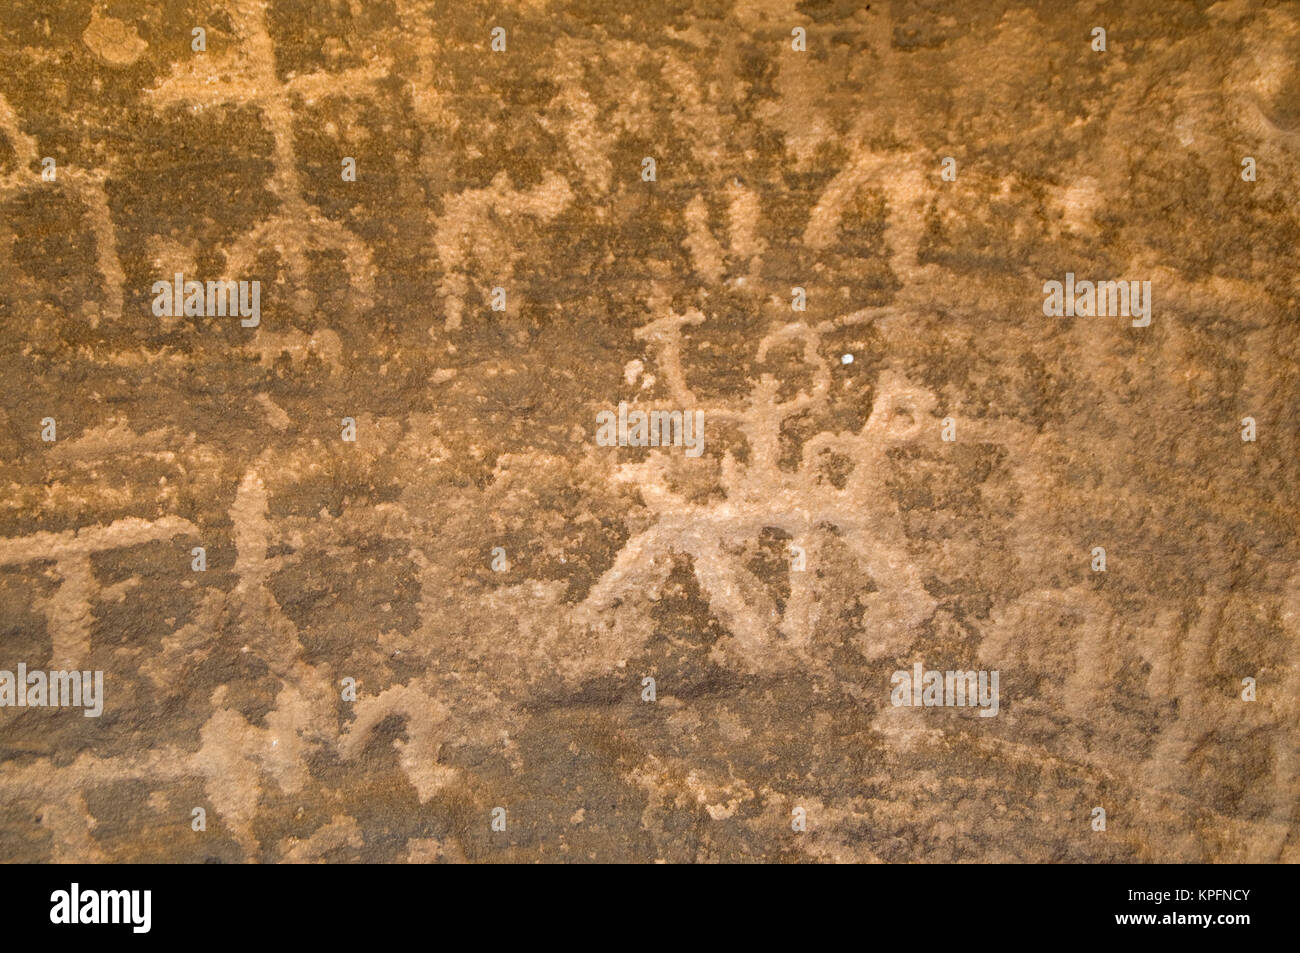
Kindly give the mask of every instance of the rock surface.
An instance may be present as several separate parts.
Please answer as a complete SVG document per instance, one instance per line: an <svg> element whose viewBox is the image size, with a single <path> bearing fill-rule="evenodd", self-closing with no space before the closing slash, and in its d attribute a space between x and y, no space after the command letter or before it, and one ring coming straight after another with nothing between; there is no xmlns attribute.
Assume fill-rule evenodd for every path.
<svg viewBox="0 0 1300 953"><path fill-rule="evenodd" d="M423 2L9 2L0 9L0 669L102 670L105 710L0 707L0 859L8 861L1300 861L1300 564L1296 408L1300 401L1300 12L1294 3L1124 4L673 2L634 8L579 0L510 6ZM704 412L704 451L598 445L596 419L619 406ZM999 710L893 705L892 677L915 666L1000 673ZM185 277L261 281L260 325L227 315L155 315L153 282ZM1151 319L1044 315L1044 282L1086 279L1151 281Z"/></svg>

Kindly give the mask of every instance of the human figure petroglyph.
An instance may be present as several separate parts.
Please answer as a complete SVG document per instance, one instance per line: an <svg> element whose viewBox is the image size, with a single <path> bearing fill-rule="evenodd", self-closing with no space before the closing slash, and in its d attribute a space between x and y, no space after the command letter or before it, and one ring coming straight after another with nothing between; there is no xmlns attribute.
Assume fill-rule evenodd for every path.
<svg viewBox="0 0 1300 953"><path fill-rule="evenodd" d="M822 330L800 322L777 328L760 341L758 360L776 343L790 340L803 345L803 360L814 368L812 388L784 402L778 398L780 383L772 374L762 374L741 406L704 407L709 422L733 424L747 440L749 456L742 464L729 450L722 459L718 478L725 497L720 503L692 503L670 489L661 453L616 467L614 480L636 486L654 516L653 525L631 538L573 615L584 623L597 624L601 612L625 598L630 591L657 587L669 572L669 553L689 554L712 607L744 651L742 664L773 664L769 650L777 643L806 647L818 611L809 574L791 573L791 595L782 615L740 559L730 555L771 526L804 543L815 560L823 527L837 528L859 563L879 584L863 621L881 644L895 645L935 607L908 552L894 503L881 493L889 447L915 440L936 404L934 396L894 370L881 374L871 415L858 431L817 434L804 444L800 464L792 473L779 467L781 424L793 415L825 405L832 382L830 365L818 355ZM702 322L702 314L668 314L645 325L638 334L656 348L672 402L678 406L697 406L680 367L681 327ZM816 457L825 448L847 456L855 465L842 489L816 477Z"/></svg>
<svg viewBox="0 0 1300 953"><path fill-rule="evenodd" d="M227 248L226 270L230 278L250 273L258 253L268 245L284 256L295 278L302 281L308 273L308 250L333 249L341 251L351 283L366 305L374 287L375 267L367 245L337 222L324 216L304 198L293 141L293 109L295 96L309 103L329 95L351 96L387 77L390 63L383 58L356 69L336 73L316 72L280 81L276 73L274 44L266 26L265 5L251 0L240 0L229 7L240 40L227 52L191 57L175 64L170 75L144 93L157 112L176 106L197 110L220 105L253 105L260 109L273 138L271 189L280 202L280 208Z"/></svg>

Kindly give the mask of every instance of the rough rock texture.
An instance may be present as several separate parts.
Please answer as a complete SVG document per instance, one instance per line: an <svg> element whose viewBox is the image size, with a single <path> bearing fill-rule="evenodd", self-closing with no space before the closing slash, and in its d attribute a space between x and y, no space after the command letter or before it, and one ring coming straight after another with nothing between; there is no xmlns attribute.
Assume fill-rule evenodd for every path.
<svg viewBox="0 0 1300 953"><path fill-rule="evenodd" d="M8 3L0 9L0 668L103 670L105 710L0 707L0 859L11 861L1295 861L1300 858L1298 336L1300 325L1300 7L1293 3L736 2L486 4L383 0ZM618 406L705 411L705 453L597 445L596 414ZM891 676L915 665L1000 672L1000 712L891 704ZM154 315L152 285L174 275L261 281L261 318ZM1043 283L1065 277L1151 281L1153 318L1045 316Z"/></svg>

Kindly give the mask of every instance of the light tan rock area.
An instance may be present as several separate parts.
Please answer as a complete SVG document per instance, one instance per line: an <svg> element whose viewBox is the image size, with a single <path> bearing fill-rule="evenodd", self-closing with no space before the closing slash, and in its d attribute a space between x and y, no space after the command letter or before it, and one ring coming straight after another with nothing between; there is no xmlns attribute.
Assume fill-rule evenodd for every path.
<svg viewBox="0 0 1300 953"><path fill-rule="evenodd" d="M1300 859L1300 6L1295 3L691 2L336 0L6 0L0 10L0 854L2 862L1295 862Z"/></svg>

